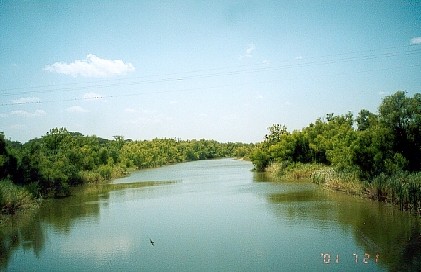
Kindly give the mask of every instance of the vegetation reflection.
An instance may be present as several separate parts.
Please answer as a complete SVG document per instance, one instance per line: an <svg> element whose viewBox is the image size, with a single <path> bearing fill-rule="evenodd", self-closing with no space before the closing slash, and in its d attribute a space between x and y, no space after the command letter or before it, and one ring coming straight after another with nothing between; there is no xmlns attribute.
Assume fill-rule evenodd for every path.
<svg viewBox="0 0 421 272"><path fill-rule="evenodd" d="M155 186L160 186L175 183L175 181L148 181L144 182L124 183L113 183L90 185L71 188L71 196L66 198L45 200L42 204L40 209L32 209L10 216L0 216L0 266L1 270L6 269L13 252L23 249L25 251L32 251L37 258L42 251L47 237L46 231L42 225L46 223L57 231L65 234L69 233L78 220L89 218L93 220L99 216L101 205L106 205L111 192L124 192L125 190Z"/></svg>
<svg viewBox="0 0 421 272"><path fill-rule="evenodd" d="M282 219L286 219L292 222L301 222L306 219L321 229L328 227L332 221L338 222L347 230L350 226L356 243L367 252L379 254L379 264L391 271L421 271L421 226L419 218L407 213L400 211L395 207L385 205L367 200L351 198L350 196L314 189L309 189L305 186L298 190L286 190L281 193L269 194L267 198L269 202L277 205L272 205L275 213Z"/></svg>

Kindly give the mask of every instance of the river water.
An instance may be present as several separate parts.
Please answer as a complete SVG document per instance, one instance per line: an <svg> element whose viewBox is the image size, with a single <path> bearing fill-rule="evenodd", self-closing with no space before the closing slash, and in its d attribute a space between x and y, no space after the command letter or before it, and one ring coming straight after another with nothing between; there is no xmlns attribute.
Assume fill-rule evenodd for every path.
<svg viewBox="0 0 421 272"><path fill-rule="evenodd" d="M420 226L417 218L387 205L323 190L309 182L269 182L263 175L253 173L251 162L229 159L185 163L139 171L128 177L116 180L110 184L76 188L72 197L46 201L36 213L28 213L0 225L0 268L7 271L395 271L416 270L420 262Z"/></svg>

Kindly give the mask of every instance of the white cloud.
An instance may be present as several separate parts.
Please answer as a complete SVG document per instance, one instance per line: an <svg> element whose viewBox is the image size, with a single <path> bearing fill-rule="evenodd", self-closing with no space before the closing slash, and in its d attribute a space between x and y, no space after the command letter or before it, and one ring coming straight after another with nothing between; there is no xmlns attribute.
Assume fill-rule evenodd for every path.
<svg viewBox="0 0 421 272"><path fill-rule="evenodd" d="M271 63L269 60L265 59L262 61L262 64L266 65L270 65Z"/></svg>
<svg viewBox="0 0 421 272"><path fill-rule="evenodd" d="M246 55L244 56L248 57L252 57L253 55L252 56L254 49L255 51L255 45L253 44L249 44L246 50Z"/></svg>
<svg viewBox="0 0 421 272"><path fill-rule="evenodd" d="M17 99L11 101L15 104L26 104L35 103L39 103L41 102L40 98L36 97L24 97Z"/></svg>
<svg viewBox="0 0 421 272"><path fill-rule="evenodd" d="M239 59L241 60L245 58L249 58L253 57L253 53L255 49L256 49L254 44L252 43L248 45L244 52L244 54L240 55Z"/></svg>
<svg viewBox="0 0 421 272"><path fill-rule="evenodd" d="M76 113L82 113L87 112L89 111L80 106L72 106L66 109L67 112Z"/></svg>
<svg viewBox="0 0 421 272"><path fill-rule="evenodd" d="M79 76L86 77L107 77L111 76L125 74L134 71L135 67L130 63L125 63L121 60L112 60L102 59L92 54L88 54L85 60L76 60L71 63L59 62L49 65L45 66L44 70L51 72L68 75L75 77Z"/></svg>
<svg viewBox="0 0 421 272"><path fill-rule="evenodd" d="M421 37L415 37L411 39L410 42L411 45L416 45L421 44Z"/></svg>
<svg viewBox="0 0 421 272"><path fill-rule="evenodd" d="M15 110L17 111L13 111L9 114L24 117L40 117L46 115L46 112L43 110L36 110L32 113L27 111L21 110Z"/></svg>

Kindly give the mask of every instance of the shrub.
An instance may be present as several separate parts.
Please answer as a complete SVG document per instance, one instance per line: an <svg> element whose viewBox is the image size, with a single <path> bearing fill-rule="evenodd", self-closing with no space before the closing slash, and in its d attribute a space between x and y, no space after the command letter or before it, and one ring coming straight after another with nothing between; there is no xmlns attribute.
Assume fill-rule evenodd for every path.
<svg viewBox="0 0 421 272"><path fill-rule="evenodd" d="M421 173L398 172L393 175L389 175L381 174L376 177L370 187L377 193L372 197L378 200L389 202L399 205L401 210L410 210L416 213L421 213Z"/></svg>
<svg viewBox="0 0 421 272"><path fill-rule="evenodd" d="M357 173L353 172L347 172L337 171L332 167L323 167L322 169L316 170L311 174L311 181L317 184L322 185L332 190L345 192L352 195L360 195L363 193L364 187L362 183L359 179Z"/></svg>
<svg viewBox="0 0 421 272"><path fill-rule="evenodd" d="M6 214L15 214L19 210L34 207L37 205L31 193L24 188L18 186L14 184L9 180L0 180L0 201L1 213Z"/></svg>

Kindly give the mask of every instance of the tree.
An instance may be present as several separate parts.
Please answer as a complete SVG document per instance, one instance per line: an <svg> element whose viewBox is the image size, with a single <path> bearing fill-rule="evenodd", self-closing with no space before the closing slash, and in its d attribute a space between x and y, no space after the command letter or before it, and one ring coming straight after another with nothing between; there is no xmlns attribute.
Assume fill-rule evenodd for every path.
<svg viewBox="0 0 421 272"><path fill-rule="evenodd" d="M374 125L378 122L378 116L365 109L362 109L359 113L356 119L356 122L358 127L358 131L363 131L368 129Z"/></svg>
<svg viewBox="0 0 421 272"><path fill-rule="evenodd" d="M264 171L269 164L270 160L269 156L267 152L262 146L263 145L259 145L253 150L250 156L251 160L255 167L255 170L260 172Z"/></svg>
<svg viewBox="0 0 421 272"><path fill-rule="evenodd" d="M393 152L401 154L408 162L406 169L412 171L417 171L421 169L421 94L415 94L413 98L407 98L404 91L399 91L394 94L385 98L379 108L379 118L382 126L384 126L393 136Z"/></svg>
<svg viewBox="0 0 421 272"><path fill-rule="evenodd" d="M270 145L274 144L280 141L283 135L287 135L288 133L287 129L285 125L275 124L272 125L272 126L268 128L269 132L269 134L266 134L265 137L265 144L266 142L269 146Z"/></svg>
<svg viewBox="0 0 421 272"><path fill-rule="evenodd" d="M3 133L1 131L0 134L0 180L8 178L9 179L10 179L15 183L19 182L20 177L18 169L18 160L17 158L13 153L9 151L8 142L5 138Z"/></svg>

